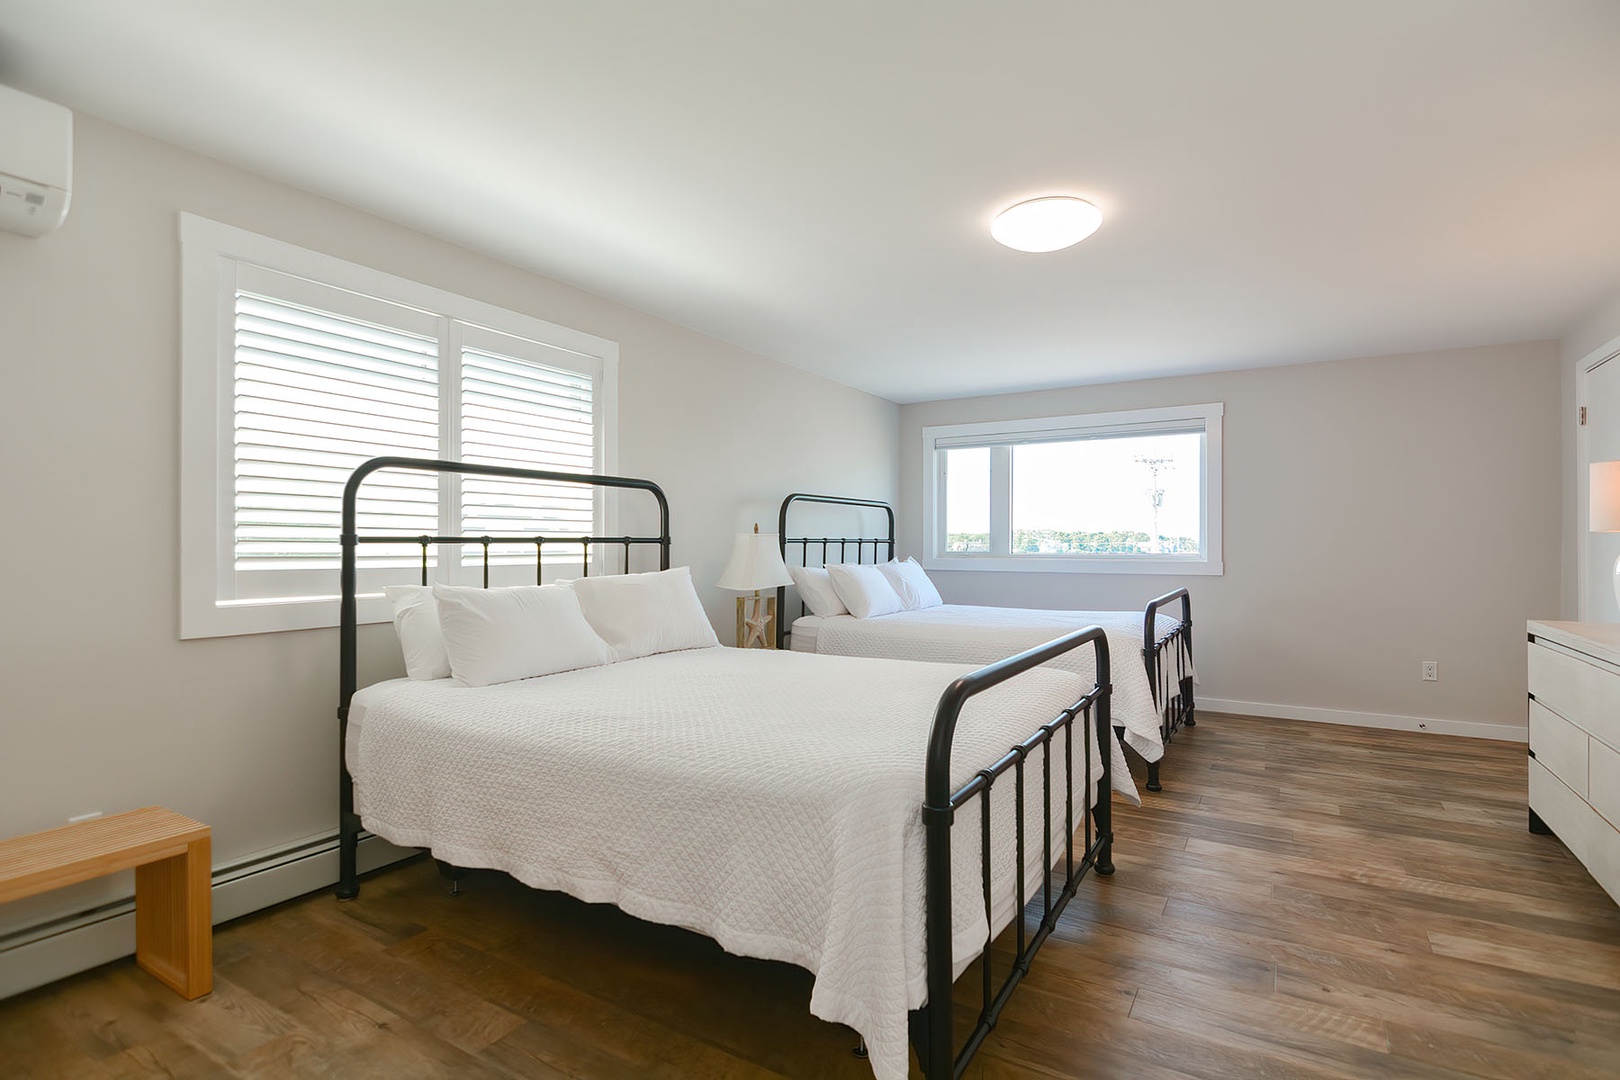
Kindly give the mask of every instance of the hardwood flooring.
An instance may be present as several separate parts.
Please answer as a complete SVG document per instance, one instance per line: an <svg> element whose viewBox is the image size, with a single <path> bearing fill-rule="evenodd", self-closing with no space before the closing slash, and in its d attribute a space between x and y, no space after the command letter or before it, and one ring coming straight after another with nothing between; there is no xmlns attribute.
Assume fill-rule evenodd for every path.
<svg viewBox="0 0 1620 1080"><path fill-rule="evenodd" d="M1620 1075L1620 910L1555 840L1527 833L1523 745L1211 715L1177 738L1165 766L1166 791L1117 812L1116 876L1087 881L968 1073L983 1080L1071 1077L1367 1077L1612 1078ZM218 928L214 994L187 1003L124 960L0 1003L0 1077L248 1076L253 1077L871 1077L848 1031L808 1015L810 975L788 966L728 956L709 940L476 872L453 899L430 863L420 862L374 875L353 904L319 893Z"/></svg>

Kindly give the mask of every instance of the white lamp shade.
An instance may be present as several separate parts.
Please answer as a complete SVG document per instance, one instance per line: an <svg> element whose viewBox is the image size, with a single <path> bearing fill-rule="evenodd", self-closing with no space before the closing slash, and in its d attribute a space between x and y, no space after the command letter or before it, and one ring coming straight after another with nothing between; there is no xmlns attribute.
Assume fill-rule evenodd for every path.
<svg viewBox="0 0 1620 1080"><path fill-rule="evenodd" d="M739 592L750 592L790 585L792 580L780 554L777 534L755 532L737 535L731 558L717 584L720 589Z"/></svg>
<svg viewBox="0 0 1620 1080"><path fill-rule="evenodd" d="M1620 461L1592 462L1589 466L1589 530L1595 532L1620 532Z"/></svg>

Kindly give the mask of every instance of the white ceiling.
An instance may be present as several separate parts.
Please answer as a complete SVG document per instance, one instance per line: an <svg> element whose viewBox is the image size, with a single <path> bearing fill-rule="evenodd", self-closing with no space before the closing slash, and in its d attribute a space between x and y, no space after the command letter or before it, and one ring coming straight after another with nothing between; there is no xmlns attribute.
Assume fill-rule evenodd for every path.
<svg viewBox="0 0 1620 1080"><path fill-rule="evenodd" d="M0 0L0 81L411 226L895 401L1555 337L1620 286L1620 4L1612 0L916 0L571 0L276 0ZM1046 193L1080 194L1104 209L1103 229L1078 247L1042 256L1011 252L988 239L989 216L1016 200Z"/></svg>

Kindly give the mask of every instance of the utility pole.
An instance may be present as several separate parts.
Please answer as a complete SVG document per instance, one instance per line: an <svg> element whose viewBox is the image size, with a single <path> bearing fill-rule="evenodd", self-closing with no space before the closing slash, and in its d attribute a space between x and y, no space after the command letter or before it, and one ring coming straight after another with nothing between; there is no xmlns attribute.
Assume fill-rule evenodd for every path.
<svg viewBox="0 0 1620 1080"><path fill-rule="evenodd" d="M1153 553L1162 553L1162 544L1159 532L1159 514L1165 489L1159 485L1159 474L1161 470L1167 470L1174 467L1173 459L1166 457L1154 457L1136 456L1136 462L1148 467L1152 477L1148 493L1150 497L1153 511L1153 532L1152 547Z"/></svg>

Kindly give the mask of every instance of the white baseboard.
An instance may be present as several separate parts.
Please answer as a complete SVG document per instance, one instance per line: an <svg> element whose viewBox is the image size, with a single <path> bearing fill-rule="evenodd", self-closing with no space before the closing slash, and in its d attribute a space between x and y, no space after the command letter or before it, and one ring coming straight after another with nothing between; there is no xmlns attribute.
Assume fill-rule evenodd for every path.
<svg viewBox="0 0 1620 1080"><path fill-rule="evenodd" d="M1394 730L1434 733L1466 737L1519 742L1528 742L1526 725L1507 725L1286 705L1207 698L1199 695L1196 700L1197 710L1203 711Z"/></svg>
<svg viewBox="0 0 1620 1080"><path fill-rule="evenodd" d="M131 954L135 949L133 897L51 919L0 937L0 999ZM212 920L215 925L335 884L338 877L338 842L336 832L304 839L215 868L212 889ZM358 847L358 868L364 873L417 854L416 850L396 847L376 837L364 836Z"/></svg>

